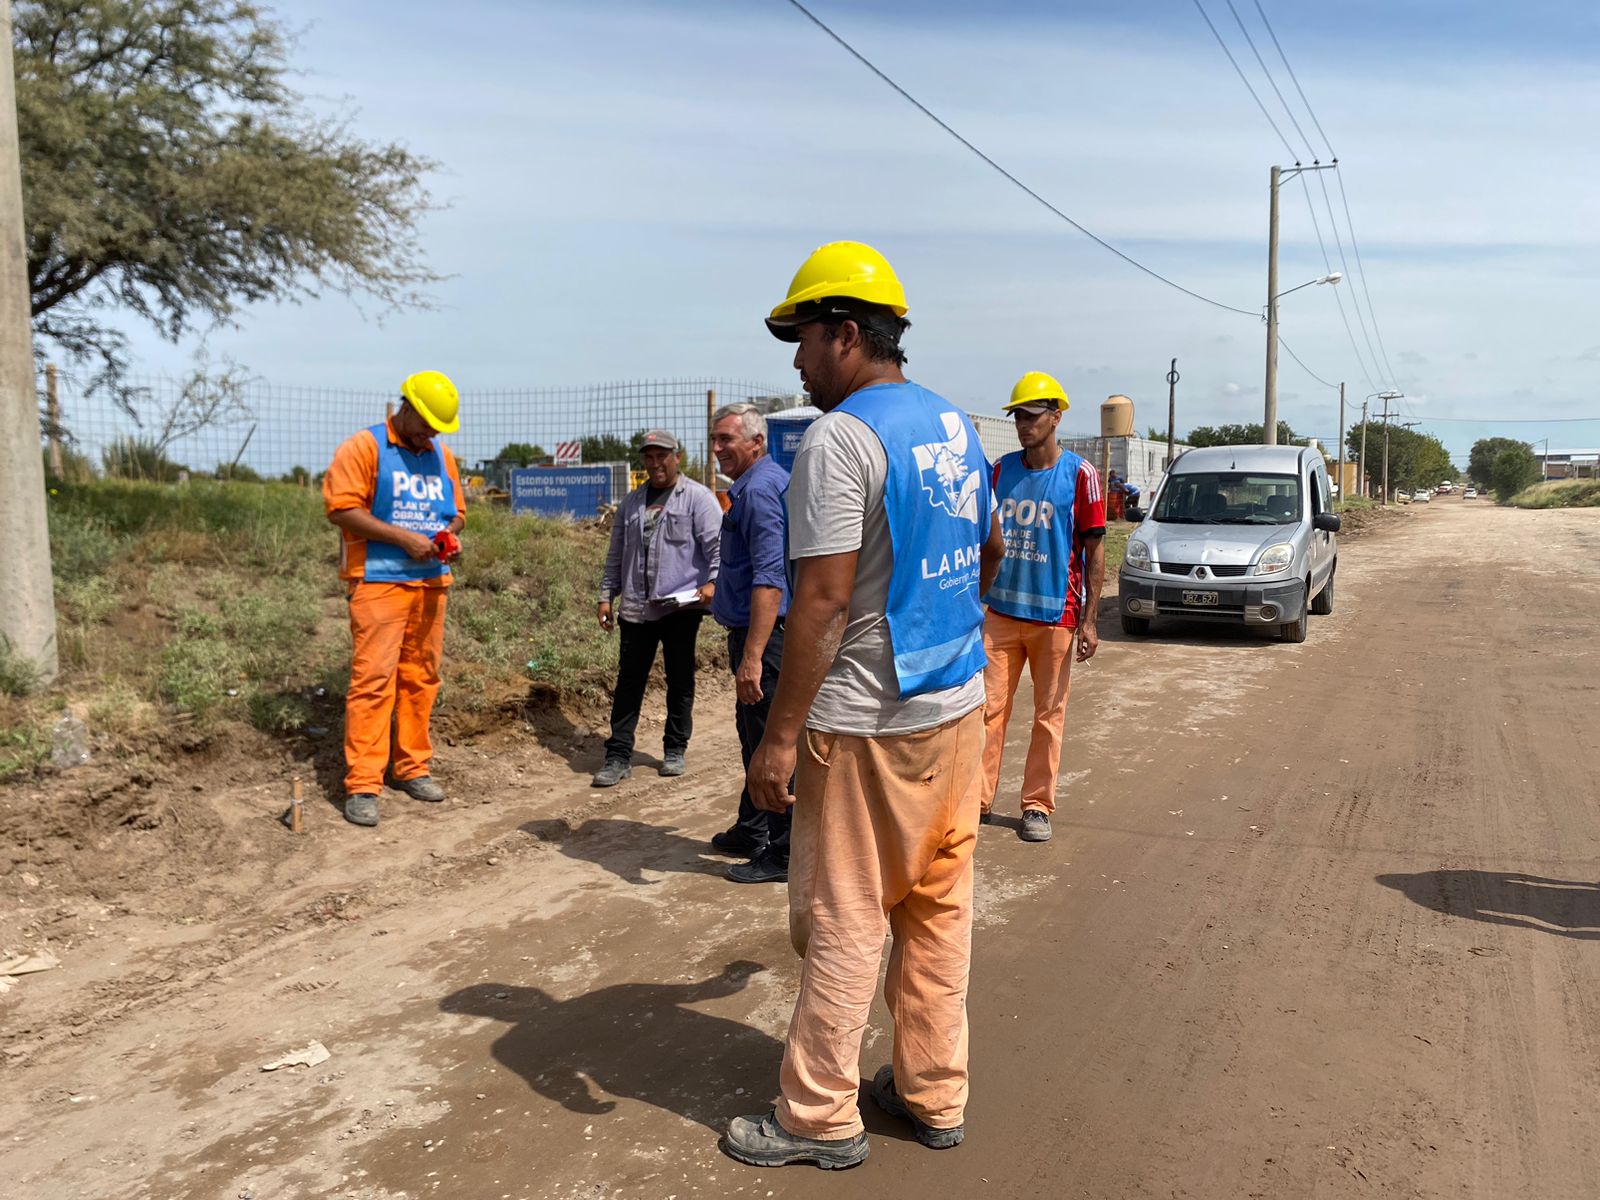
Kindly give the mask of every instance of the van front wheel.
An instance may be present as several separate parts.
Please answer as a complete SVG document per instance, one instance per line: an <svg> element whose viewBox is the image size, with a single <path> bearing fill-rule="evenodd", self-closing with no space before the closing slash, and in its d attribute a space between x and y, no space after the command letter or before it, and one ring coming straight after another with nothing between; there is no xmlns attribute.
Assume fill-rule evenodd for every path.
<svg viewBox="0 0 1600 1200"><path fill-rule="evenodd" d="M1309 620L1307 610L1303 609L1301 614L1296 621L1279 626L1279 635L1282 641L1292 643L1303 643L1307 636Z"/></svg>
<svg viewBox="0 0 1600 1200"><path fill-rule="evenodd" d="M1334 610L1334 579L1330 576L1327 584L1311 601L1310 610L1314 615L1323 616L1332 614Z"/></svg>

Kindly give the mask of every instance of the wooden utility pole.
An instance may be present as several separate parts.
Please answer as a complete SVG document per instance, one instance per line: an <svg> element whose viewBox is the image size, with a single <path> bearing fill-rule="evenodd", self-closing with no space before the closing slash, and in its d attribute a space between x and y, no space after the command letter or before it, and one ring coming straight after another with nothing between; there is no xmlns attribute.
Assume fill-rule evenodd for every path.
<svg viewBox="0 0 1600 1200"><path fill-rule="evenodd" d="M58 367L54 364L47 364L46 369L47 434L51 473L54 478L59 479L63 478L63 460L61 442L60 410L58 384Z"/></svg>
<svg viewBox="0 0 1600 1200"><path fill-rule="evenodd" d="M1362 413L1361 436L1361 447L1358 459L1358 485L1361 495L1365 498L1368 492L1367 479L1365 475L1365 451L1367 432L1369 399L1364 399Z"/></svg>
<svg viewBox="0 0 1600 1200"><path fill-rule="evenodd" d="M716 408L716 391L708 388L707 397L706 453L705 472L705 483L714 493L716 489L716 463L712 446L714 419Z"/></svg>
<svg viewBox="0 0 1600 1200"><path fill-rule="evenodd" d="M1382 397L1385 401L1385 409L1381 416L1384 422L1382 481L1382 495L1381 504L1386 507L1389 502L1389 422L1392 414L1389 409L1390 397L1387 393Z"/></svg>
<svg viewBox="0 0 1600 1200"><path fill-rule="evenodd" d="M1176 369L1176 358L1173 358L1166 378L1169 385L1169 403L1167 445L1167 465L1169 469L1173 460L1175 451L1175 387L1180 378L1179 374Z"/></svg>
<svg viewBox="0 0 1600 1200"><path fill-rule="evenodd" d="M0 37L7 52L0 55L0 428L6 431L0 439L0 556L8 575L5 604L0 604L0 647L31 664L42 683L53 681L59 671L43 458L39 450L37 401L31 323L31 304L25 242L12 42L11 0L0 0Z"/></svg>
<svg viewBox="0 0 1600 1200"><path fill-rule="evenodd" d="M1340 398L1339 405L1338 477L1339 481L1339 498L1341 505L1348 500L1348 490L1346 486L1345 471L1345 382L1341 381L1339 387Z"/></svg>

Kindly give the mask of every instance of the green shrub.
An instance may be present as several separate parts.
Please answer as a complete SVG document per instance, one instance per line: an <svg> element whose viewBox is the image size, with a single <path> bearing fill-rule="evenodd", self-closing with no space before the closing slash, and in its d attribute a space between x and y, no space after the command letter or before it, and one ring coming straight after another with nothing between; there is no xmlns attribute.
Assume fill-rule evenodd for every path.
<svg viewBox="0 0 1600 1200"><path fill-rule="evenodd" d="M121 438L102 451L102 464L107 475L121 479L168 483L176 482L184 467L166 457L163 447L153 439L129 437Z"/></svg>
<svg viewBox="0 0 1600 1200"><path fill-rule="evenodd" d="M0 695L14 697L25 696L36 690L41 681L42 673L38 665L31 659L16 651L7 639L0 637Z"/></svg>
<svg viewBox="0 0 1600 1200"><path fill-rule="evenodd" d="M1514 443L1501 450L1494 458L1490 467L1491 485L1500 504L1510 504L1515 496L1539 480L1540 472L1536 458L1530 446L1522 443Z"/></svg>

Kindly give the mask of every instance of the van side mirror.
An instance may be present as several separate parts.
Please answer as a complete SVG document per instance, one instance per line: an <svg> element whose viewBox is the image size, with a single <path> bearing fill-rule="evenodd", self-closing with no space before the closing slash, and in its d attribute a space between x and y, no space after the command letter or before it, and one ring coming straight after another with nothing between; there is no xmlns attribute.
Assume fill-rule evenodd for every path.
<svg viewBox="0 0 1600 1200"><path fill-rule="evenodd" d="M1315 515L1313 519L1313 526L1316 530L1336 533L1340 531L1343 519L1337 514L1324 512Z"/></svg>
<svg viewBox="0 0 1600 1200"><path fill-rule="evenodd" d="M1124 509L1124 514L1127 519L1132 522L1142 522L1146 516L1146 511L1137 506L1129 506Z"/></svg>

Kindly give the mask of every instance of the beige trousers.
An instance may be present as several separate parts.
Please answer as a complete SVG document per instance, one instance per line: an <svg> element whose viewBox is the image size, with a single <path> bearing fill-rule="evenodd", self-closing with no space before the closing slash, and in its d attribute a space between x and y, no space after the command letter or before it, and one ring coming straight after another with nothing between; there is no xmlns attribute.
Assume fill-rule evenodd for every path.
<svg viewBox="0 0 1600 1200"><path fill-rule="evenodd" d="M985 710L986 741L982 790L983 810L987 813L995 801L1006 740L1006 731L1024 664L1029 668L1033 685L1033 725L1024 771L1020 808L1053 813L1061 758L1065 711L1069 700L1076 630L1014 619L991 609L986 615L983 636L988 661L985 672L986 703Z"/></svg>
<svg viewBox="0 0 1600 1200"><path fill-rule="evenodd" d="M974 850L977 836L984 729L981 708L961 718L916 734L871 738L807 731L798 761L789 878L791 936L805 961L781 1070L777 1120L791 1134L824 1139L850 1138L863 1131L858 1105L861 1043L876 988L886 926L894 935L884 993L895 1028L893 1062L897 1090L909 1109L928 1126L947 1128L962 1124L968 1090L966 997L970 972Z"/></svg>

